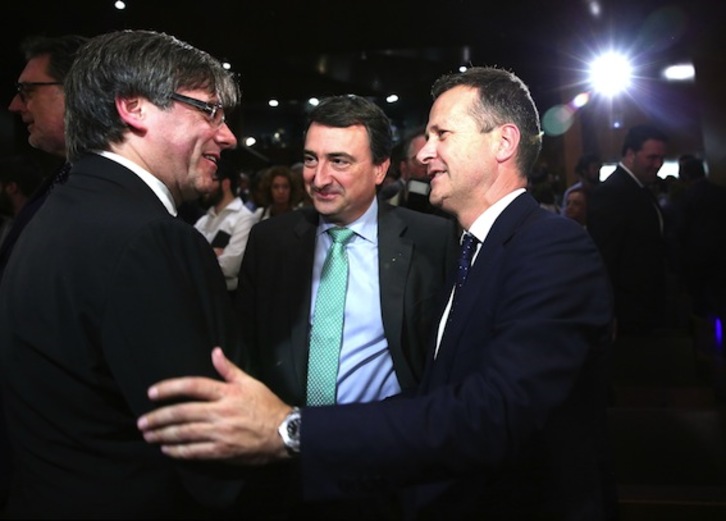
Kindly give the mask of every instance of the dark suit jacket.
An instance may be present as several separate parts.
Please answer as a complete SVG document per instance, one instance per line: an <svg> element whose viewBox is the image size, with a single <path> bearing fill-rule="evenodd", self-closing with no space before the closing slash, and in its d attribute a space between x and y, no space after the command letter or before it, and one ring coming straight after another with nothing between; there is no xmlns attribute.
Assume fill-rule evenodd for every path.
<svg viewBox="0 0 726 521"><path fill-rule="evenodd" d="M306 208L260 222L251 230L241 268L238 295L243 338L253 361L253 372L288 404L301 405L305 404L313 263L318 215L312 208ZM378 234L381 313L386 337L396 373L403 389L414 388L421 376L425 350L437 303L448 274L456 265L457 248L455 227L447 220L379 203Z"/></svg>
<svg viewBox="0 0 726 521"><path fill-rule="evenodd" d="M595 245L578 224L539 208L532 196L523 193L499 216L480 250L461 293L459 303L442 338L437 358L433 359L434 337L420 392L376 403L302 409L302 468L306 497L314 498L364 494L387 487L406 487L411 517L458 519L604 519L615 504L606 439L607 367L611 299L606 274Z"/></svg>
<svg viewBox="0 0 726 521"><path fill-rule="evenodd" d="M615 315L618 320L618 333L648 333L656 327L664 325L664 304L666 296L666 245L661 229L657 202L646 188L641 188L626 171L619 167L589 195L587 226L589 232L602 254L612 282L615 300Z"/></svg>
<svg viewBox="0 0 726 521"><path fill-rule="evenodd" d="M240 479L227 478L227 469L218 465L180 463L162 455L158 448L145 442L136 426L136 418L155 407L147 397L147 386L161 379L185 375L216 376L210 357L211 347L221 345L240 362L228 295L215 257L203 236L180 219L172 217L147 185L122 165L93 154L78 161L66 183L55 188L20 237L6 271L0 295L0 359L9 432L16 457L16 479L8 501L10 517L123 518L197 517L231 506L243 486Z"/></svg>
<svg viewBox="0 0 726 521"><path fill-rule="evenodd" d="M244 340L253 361L252 372L288 403L301 405L305 403L310 322L312 277L318 215L311 207L260 222L252 228L241 267L237 299ZM436 306L449 272L456 267L457 245L456 229L451 221L379 202L378 229L380 303L384 330L399 382L404 389L414 388L421 377L427 342L436 312ZM386 496L362 502L329 502L300 504L299 469L285 465L281 468L274 467L259 469L257 478L244 493L245 512L253 518L370 519L380 519L394 515Z"/></svg>

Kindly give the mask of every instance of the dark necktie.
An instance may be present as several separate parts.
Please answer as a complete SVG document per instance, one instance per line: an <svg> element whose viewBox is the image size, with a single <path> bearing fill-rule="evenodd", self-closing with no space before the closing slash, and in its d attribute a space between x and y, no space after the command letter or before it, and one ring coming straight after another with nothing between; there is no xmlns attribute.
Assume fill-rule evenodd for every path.
<svg viewBox="0 0 726 521"><path fill-rule="evenodd" d="M352 230L345 228L332 228L327 231L333 239L322 269L320 284L317 292L310 337L308 359L307 396L307 404L312 406L334 404L336 400L339 357L342 342L348 275L348 262L345 247L355 234Z"/></svg>
<svg viewBox="0 0 726 521"><path fill-rule="evenodd" d="M463 237L457 273L457 277L451 309L453 311L461 288L464 284L470 270L473 257L479 242L477 238L468 232L466 232ZM451 311L448 315L451 316Z"/></svg>

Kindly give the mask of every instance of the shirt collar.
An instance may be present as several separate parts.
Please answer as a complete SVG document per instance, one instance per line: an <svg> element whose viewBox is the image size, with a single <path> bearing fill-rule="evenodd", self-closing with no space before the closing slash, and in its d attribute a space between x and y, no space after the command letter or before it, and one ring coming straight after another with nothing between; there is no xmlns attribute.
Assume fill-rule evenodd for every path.
<svg viewBox="0 0 726 521"><path fill-rule="evenodd" d="M495 221L499 216L513 200L526 191L524 188L519 188L501 198L484 211L474 222L468 231L477 238L480 243L484 242Z"/></svg>
<svg viewBox="0 0 726 521"><path fill-rule="evenodd" d="M354 231L359 236L370 242L376 242L378 230L378 205L377 198L374 197L368 209L355 221L345 226ZM328 229L338 226L325 220L325 217L321 215L317 231L318 236L326 233Z"/></svg>
<svg viewBox="0 0 726 521"><path fill-rule="evenodd" d="M618 166L622 168L627 174L629 174L632 179L642 188L644 188L644 186L638 178L634 175L632 171L627 168L622 162L619 162Z"/></svg>
<svg viewBox="0 0 726 521"><path fill-rule="evenodd" d="M99 151L98 154L116 162L127 168L133 172L143 181L148 185L165 207L172 216L177 216L177 208L170 191L163 182L142 167L128 159L118 154L108 151Z"/></svg>

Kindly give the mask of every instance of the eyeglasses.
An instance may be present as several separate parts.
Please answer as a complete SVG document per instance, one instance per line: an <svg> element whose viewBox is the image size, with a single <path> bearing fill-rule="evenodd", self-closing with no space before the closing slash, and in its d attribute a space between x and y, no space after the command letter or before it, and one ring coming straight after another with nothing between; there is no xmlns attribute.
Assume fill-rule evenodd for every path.
<svg viewBox="0 0 726 521"><path fill-rule="evenodd" d="M173 100L187 105L197 109L206 114L209 118L212 124L218 127L222 125L225 121L224 109L221 103L216 103L212 104L201 100L176 93L172 93L171 98Z"/></svg>
<svg viewBox="0 0 726 521"><path fill-rule="evenodd" d="M28 95L34 89L42 86L63 85L63 82L16 82L15 85L18 94L22 101L26 103Z"/></svg>

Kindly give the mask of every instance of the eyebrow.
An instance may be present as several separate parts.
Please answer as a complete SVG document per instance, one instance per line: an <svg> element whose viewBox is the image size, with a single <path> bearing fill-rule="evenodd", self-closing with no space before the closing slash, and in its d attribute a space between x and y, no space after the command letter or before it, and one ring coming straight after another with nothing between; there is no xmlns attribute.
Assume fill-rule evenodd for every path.
<svg viewBox="0 0 726 521"><path fill-rule="evenodd" d="M323 157L330 159L346 159L352 161L356 161L355 157L347 153L343 152L332 152L324 154L323 153ZM317 153L309 150L304 150L303 154L312 156L316 158L319 158Z"/></svg>

